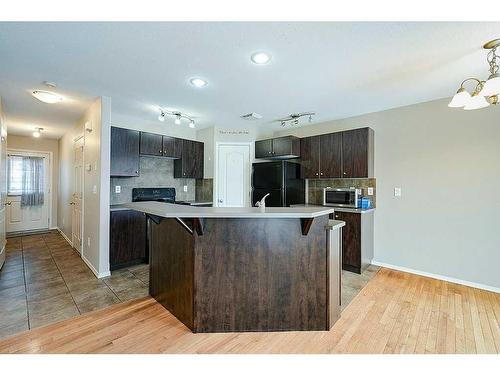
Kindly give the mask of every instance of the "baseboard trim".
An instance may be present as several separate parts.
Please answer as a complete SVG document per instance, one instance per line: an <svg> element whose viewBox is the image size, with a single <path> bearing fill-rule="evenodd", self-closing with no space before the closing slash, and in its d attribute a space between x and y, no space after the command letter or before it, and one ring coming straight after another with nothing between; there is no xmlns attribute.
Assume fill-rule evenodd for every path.
<svg viewBox="0 0 500 375"><path fill-rule="evenodd" d="M374 261L370 262L374 265L382 267L400 271L427 277L435 279L449 282L462 285L493 292L500 293L500 288L483 284L468 281L454 278L437 274L430 273L405 267L382 262Z"/></svg>
<svg viewBox="0 0 500 375"><path fill-rule="evenodd" d="M111 273L110 271L104 272L98 272L88 259L83 255L81 257L82 259L94 274L97 278L101 278L106 277L111 275Z"/></svg>
<svg viewBox="0 0 500 375"><path fill-rule="evenodd" d="M72 241L69 239L59 227L54 228L58 230L58 231L64 239L68 242L71 247L73 247Z"/></svg>

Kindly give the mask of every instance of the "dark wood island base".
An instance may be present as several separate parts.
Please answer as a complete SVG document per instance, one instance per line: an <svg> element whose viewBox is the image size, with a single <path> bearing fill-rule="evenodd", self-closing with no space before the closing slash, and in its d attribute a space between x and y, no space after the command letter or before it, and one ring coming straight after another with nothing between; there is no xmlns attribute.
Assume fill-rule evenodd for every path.
<svg viewBox="0 0 500 375"><path fill-rule="evenodd" d="M148 215L150 236L150 294L193 332L291 331L296 330L329 330L340 315L340 273L339 248L333 250L329 243L328 214L305 221L298 218L220 218L188 219L170 218ZM308 231L303 234L305 225Z"/></svg>

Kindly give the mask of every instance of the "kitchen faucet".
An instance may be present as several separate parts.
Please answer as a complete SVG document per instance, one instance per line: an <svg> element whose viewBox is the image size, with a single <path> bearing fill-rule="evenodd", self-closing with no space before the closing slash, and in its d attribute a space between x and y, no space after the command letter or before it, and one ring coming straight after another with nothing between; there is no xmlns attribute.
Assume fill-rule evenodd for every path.
<svg viewBox="0 0 500 375"><path fill-rule="evenodd" d="M267 193L267 194L263 196L261 200L256 202L255 205L257 207L263 208L267 207L265 205L265 201L266 197L270 195L270 193Z"/></svg>

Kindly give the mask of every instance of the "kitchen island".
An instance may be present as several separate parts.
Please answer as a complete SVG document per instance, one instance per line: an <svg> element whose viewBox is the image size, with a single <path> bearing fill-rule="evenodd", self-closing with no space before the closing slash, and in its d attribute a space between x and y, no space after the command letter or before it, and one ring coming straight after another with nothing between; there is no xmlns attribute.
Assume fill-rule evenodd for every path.
<svg viewBox="0 0 500 375"><path fill-rule="evenodd" d="M282 208L220 208L187 206L155 202L137 202L126 204L128 208L145 213L148 219L150 262L150 295L166 308L193 332L287 331L292 330L328 330L340 316L340 237L338 233L343 222L329 220L329 215L334 209L322 207Z"/></svg>

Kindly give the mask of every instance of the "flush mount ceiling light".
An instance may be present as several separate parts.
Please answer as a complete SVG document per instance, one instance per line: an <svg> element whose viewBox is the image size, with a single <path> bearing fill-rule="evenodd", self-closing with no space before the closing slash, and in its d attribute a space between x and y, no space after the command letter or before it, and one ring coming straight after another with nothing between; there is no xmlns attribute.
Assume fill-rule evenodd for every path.
<svg viewBox="0 0 500 375"><path fill-rule="evenodd" d="M259 65L263 65L267 64L271 60L272 56L269 54L265 52L259 51L261 52L256 52L251 55L251 61L256 64Z"/></svg>
<svg viewBox="0 0 500 375"><path fill-rule="evenodd" d="M495 39L485 44L482 48L489 50L487 57L487 61L489 65L489 71L490 75L486 81L474 77L465 79L461 84L459 89L447 106L454 108L462 108L465 110L473 110L487 107L491 104L498 104L498 96L500 93L500 76L499 71L500 57L497 53L497 48L500 47L500 39ZM470 82L474 82L475 85L471 95L465 90L464 85Z"/></svg>
<svg viewBox="0 0 500 375"><path fill-rule="evenodd" d="M34 90L33 92L32 90L32 95L39 100L45 103L52 104L58 103L62 101L63 99L61 96L52 92L40 90Z"/></svg>
<svg viewBox="0 0 500 375"><path fill-rule="evenodd" d="M33 137L38 138L41 136L41 131L43 131L43 128L35 128L35 131L32 133Z"/></svg>
<svg viewBox="0 0 500 375"><path fill-rule="evenodd" d="M159 109L160 113L158 117L158 121L164 122L167 115L170 116L174 116L175 118L174 123L177 125L181 125L182 119L185 119L189 121L189 127L191 128L195 128L195 122L193 118L185 114L178 111L170 111L160 108Z"/></svg>
<svg viewBox="0 0 500 375"><path fill-rule="evenodd" d="M200 78L196 77L195 78L191 78L190 81L191 85L196 86L194 87L200 88L205 87L208 83L208 82Z"/></svg>
<svg viewBox="0 0 500 375"><path fill-rule="evenodd" d="M314 112L305 112L301 113L294 113L284 118L275 120L276 122L280 122L280 126L284 127L287 125L298 125L299 123L299 119L302 117L308 116L308 122L311 123L315 114Z"/></svg>

